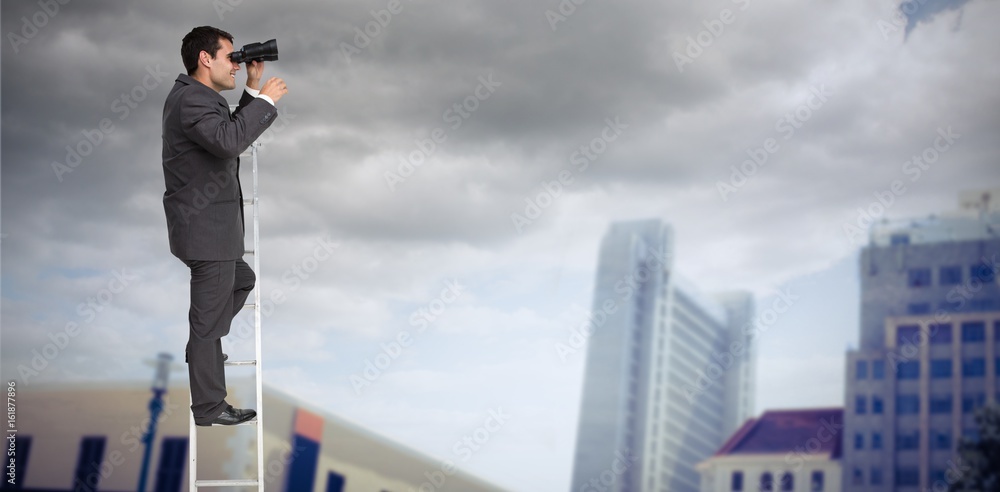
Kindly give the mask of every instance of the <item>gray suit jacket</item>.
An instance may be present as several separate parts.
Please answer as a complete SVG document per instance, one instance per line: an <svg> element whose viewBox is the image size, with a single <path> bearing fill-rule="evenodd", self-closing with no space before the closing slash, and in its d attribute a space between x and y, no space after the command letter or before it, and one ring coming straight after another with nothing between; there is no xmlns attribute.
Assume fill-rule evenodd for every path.
<svg viewBox="0 0 1000 492"><path fill-rule="evenodd" d="M253 97L244 91L238 108L232 114L225 98L216 91L187 75L180 73L165 102L162 123L162 161L166 188L163 198L171 253L183 260L233 260L243 257L245 248L242 194L239 178L239 155L271 125L277 110L265 100Z"/></svg>

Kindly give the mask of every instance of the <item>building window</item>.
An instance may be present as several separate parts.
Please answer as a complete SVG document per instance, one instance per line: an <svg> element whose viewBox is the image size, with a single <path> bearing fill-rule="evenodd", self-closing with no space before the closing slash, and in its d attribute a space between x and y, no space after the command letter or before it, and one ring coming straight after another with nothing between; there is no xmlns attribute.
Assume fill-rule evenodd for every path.
<svg viewBox="0 0 1000 492"><path fill-rule="evenodd" d="M291 463L288 464L285 490L313 490L317 479L322 476L317 471L320 445L317 441L296 433L292 438L291 446L297 452L291 456ZM328 483L328 491L330 486L332 479ZM336 488L337 492L342 489Z"/></svg>
<svg viewBox="0 0 1000 492"><path fill-rule="evenodd" d="M770 472L766 472L761 475L759 489L762 492L773 492L773 476Z"/></svg>
<svg viewBox="0 0 1000 492"><path fill-rule="evenodd" d="M867 379L868 375L868 365L867 361L863 360L856 360L856 379L860 380Z"/></svg>
<svg viewBox="0 0 1000 492"><path fill-rule="evenodd" d="M916 325L904 325L898 327L896 335L897 346L900 347L910 344L917 344L920 340L919 335L920 327Z"/></svg>
<svg viewBox="0 0 1000 492"><path fill-rule="evenodd" d="M950 432L944 431L933 431L931 443L931 447L936 450L949 450L952 448L951 441L951 437Z"/></svg>
<svg viewBox="0 0 1000 492"><path fill-rule="evenodd" d="M959 285L962 281L962 271L961 267L956 265L957 266L942 266L939 270L939 281L940 285Z"/></svg>
<svg viewBox="0 0 1000 492"><path fill-rule="evenodd" d="M930 395L929 412L932 414L947 414L951 413L953 406L953 397L950 395L938 395L940 396Z"/></svg>
<svg viewBox="0 0 1000 492"><path fill-rule="evenodd" d="M872 368L872 375L873 379L878 380L884 379L885 369L885 362L882 360L873 360L871 368Z"/></svg>
<svg viewBox="0 0 1000 492"><path fill-rule="evenodd" d="M930 362L931 378L935 379L942 378L951 378L952 374L953 362L949 359L932 359Z"/></svg>
<svg viewBox="0 0 1000 492"><path fill-rule="evenodd" d="M962 371L963 377L985 377L985 359L981 358L972 358L970 359L963 360L962 365Z"/></svg>
<svg viewBox="0 0 1000 492"><path fill-rule="evenodd" d="M985 393L975 393L973 394L965 394L962 398L962 413L971 413L985 405Z"/></svg>
<svg viewBox="0 0 1000 492"><path fill-rule="evenodd" d="M969 301L970 311L992 311L997 309L998 304L997 299L990 297L992 298L972 299Z"/></svg>
<svg viewBox="0 0 1000 492"><path fill-rule="evenodd" d="M896 411L897 415L912 415L919 414L920 404L919 395L897 395L896 404Z"/></svg>
<svg viewBox="0 0 1000 492"><path fill-rule="evenodd" d="M859 415L867 413L867 398L863 395L856 396L855 413Z"/></svg>
<svg viewBox="0 0 1000 492"><path fill-rule="evenodd" d="M991 265L983 263L970 266L970 279L977 279L983 283L994 283L994 271Z"/></svg>
<svg viewBox="0 0 1000 492"><path fill-rule="evenodd" d="M185 467L187 463L186 456L188 445L188 438L168 437L162 440L159 465L157 469L154 492L181 492Z"/></svg>
<svg viewBox="0 0 1000 492"><path fill-rule="evenodd" d="M824 491L824 475L823 471L816 470L811 473L810 488L810 492L820 492Z"/></svg>
<svg viewBox="0 0 1000 492"><path fill-rule="evenodd" d="M929 314L931 311L931 304L927 302L922 302L920 303L912 303L908 304L907 309L907 314L912 315L920 315Z"/></svg>
<svg viewBox="0 0 1000 492"><path fill-rule="evenodd" d="M920 365L919 361L902 361L897 367L897 379L903 380L912 379L919 379L920 375Z"/></svg>
<svg viewBox="0 0 1000 492"><path fill-rule="evenodd" d="M103 459L106 440L105 436L93 436L89 437L84 437L81 441L79 455L75 472L74 489L75 492L86 490L97 490L101 476L100 465Z"/></svg>
<svg viewBox="0 0 1000 492"><path fill-rule="evenodd" d="M906 245L910 244L910 238L909 234L897 234L899 233L890 235L890 245L893 246L902 245Z"/></svg>
<svg viewBox="0 0 1000 492"><path fill-rule="evenodd" d="M930 325L930 344L948 344L952 343L952 324L943 323L941 324L934 324Z"/></svg>
<svg viewBox="0 0 1000 492"><path fill-rule="evenodd" d="M928 268L916 268L908 270L908 286L912 288L917 288L926 287L931 285L931 270Z"/></svg>
<svg viewBox="0 0 1000 492"><path fill-rule="evenodd" d="M740 471L733 471L731 478L731 491L738 492L743 491L743 473Z"/></svg>
<svg viewBox="0 0 1000 492"><path fill-rule="evenodd" d="M870 485L882 485L883 481L882 472L881 468L873 467L870 472Z"/></svg>
<svg viewBox="0 0 1000 492"><path fill-rule="evenodd" d="M856 450L860 450L864 448L864 437L862 433L856 433L854 437L854 449Z"/></svg>
<svg viewBox="0 0 1000 492"><path fill-rule="evenodd" d="M341 492L344 490L345 480L344 476L331 470L328 474L328 478L327 483L326 492ZM288 490L294 490L293 488Z"/></svg>
<svg viewBox="0 0 1000 492"><path fill-rule="evenodd" d="M786 492L790 492L794 491L794 479L793 475L789 472L785 472L782 476L780 490Z"/></svg>
<svg viewBox="0 0 1000 492"><path fill-rule="evenodd" d="M863 473L861 469L857 467L854 467L852 475L852 485L858 486L863 484Z"/></svg>
<svg viewBox="0 0 1000 492"><path fill-rule="evenodd" d="M963 342L981 342L985 341L985 323L981 321L976 322L966 322L961 324L961 334Z"/></svg>
<svg viewBox="0 0 1000 492"><path fill-rule="evenodd" d="M897 435L896 442L896 450L919 450L920 434L919 430L914 430L908 433L901 432Z"/></svg>
<svg viewBox="0 0 1000 492"><path fill-rule="evenodd" d="M873 395L872 398L872 414L882 414L884 409L884 405L883 400L881 396Z"/></svg>
<svg viewBox="0 0 1000 492"><path fill-rule="evenodd" d="M877 450L882 449L882 437L880 432L873 432L871 438L871 448Z"/></svg>
<svg viewBox="0 0 1000 492"><path fill-rule="evenodd" d="M7 468L5 472L13 472L13 477L7 476L0 483L0 489L11 490L15 490L24 489L23 484L31 449L32 439L30 436L26 436L18 435L14 441L5 441L4 446L7 450L7 464L13 464L13 469Z"/></svg>
<svg viewBox="0 0 1000 492"><path fill-rule="evenodd" d="M935 488L942 488L946 489L948 487L940 487L948 485L948 482L946 476L946 470L940 469L932 469L929 474L929 479L932 491Z"/></svg>
<svg viewBox="0 0 1000 492"><path fill-rule="evenodd" d="M967 442L971 443L975 443L979 441L979 433L977 428L969 428L963 430L963 434L962 439Z"/></svg>
<svg viewBox="0 0 1000 492"><path fill-rule="evenodd" d="M896 469L896 486L915 486L919 485L919 469L915 467L904 467Z"/></svg>
<svg viewBox="0 0 1000 492"><path fill-rule="evenodd" d="M995 361L995 374L1000 377L1000 357L997 357ZM1000 398L997 399L1000 400Z"/></svg>

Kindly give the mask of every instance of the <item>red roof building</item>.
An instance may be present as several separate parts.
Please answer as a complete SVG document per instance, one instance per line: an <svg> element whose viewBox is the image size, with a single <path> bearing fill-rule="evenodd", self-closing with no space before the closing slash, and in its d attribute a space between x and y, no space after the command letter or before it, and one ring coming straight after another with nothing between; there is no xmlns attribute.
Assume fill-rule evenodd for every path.
<svg viewBox="0 0 1000 492"><path fill-rule="evenodd" d="M841 469L840 460L843 438L843 408L820 408L816 409L770 410L759 417L747 420L722 446L712 457L698 464L697 468L701 475L701 492L835 492L841 490Z"/></svg>

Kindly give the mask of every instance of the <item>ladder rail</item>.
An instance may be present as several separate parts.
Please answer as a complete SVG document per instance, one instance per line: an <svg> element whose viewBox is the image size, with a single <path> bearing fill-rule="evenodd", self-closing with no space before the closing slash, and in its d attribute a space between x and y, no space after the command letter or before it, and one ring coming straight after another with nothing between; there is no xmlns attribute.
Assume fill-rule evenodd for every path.
<svg viewBox="0 0 1000 492"><path fill-rule="evenodd" d="M254 268L257 278L254 290L255 360L255 379L256 407L258 425L256 426L257 468L257 484L258 492L264 492L263 431L262 365L261 360L262 353L261 312L261 293L260 278L262 277L260 268L259 211L258 180L258 152L261 145L255 141L252 145L253 204Z"/></svg>
<svg viewBox="0 0 1000 492"><path fill-rule="evenodd" d="M197 480L197 426L191 413L189 431L189 454L188 458L189 492L195 492L199 488L228 486L245 487L256 487L259 492L264 492L263 421L262 370L261 359L262 352L261 313L260 260L258 174L258 152L261 144L255 141L249 149L252 159L252 198L248 200L244 199L242 205L252 205L253 223L253 248L245 252L253 255L253 269L257 277L253 293L254 297L253 303L245 303L244 307L253 309L255 333L255 358L250 360L226 362L224 366L246 366L251 365L255 367L256 419L251 423L256 424L256 463L257 475L256 479L206 480Z"/></svg>

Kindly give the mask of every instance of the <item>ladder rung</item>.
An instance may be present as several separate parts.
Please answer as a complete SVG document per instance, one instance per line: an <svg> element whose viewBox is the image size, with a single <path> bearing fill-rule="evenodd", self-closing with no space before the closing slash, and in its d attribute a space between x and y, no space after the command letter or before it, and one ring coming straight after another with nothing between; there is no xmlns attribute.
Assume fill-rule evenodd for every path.
<svg viewBox="0 0 1000 492"><path fill-rule="evenodd" d="M195 483L196 487L221 487L234 486L238 487L242 486L249 487L258 485L258 481L255 479L245 479L241 480L196 480Z"/></svg>
<svg viewBox="0 0 1000 492"><path fill-rule="evenodd" d="M247 254L251 255L255 254L255 251L252 249L245 249L245 254Z"/></svg>
<svg viewBox="0 0 1000 492"><path fill-rule="evenodd" d="M254 303L246 303L245 302L244 307L249 308L255 308L256 306L256 304Z"/></svg>
<svg viewBox="0 0 1000 492"><path fill-rule="evenodd" d="M237 361L227 361L223 364L226 366L252 366L256 365L256 360L239 360Z"/></svg>
<svg viewBox="0 0 1000 492"><path fill-rule="evenodd" d="M244 199L243 201L243 204L247 206L251 205L254 203L254 199L252 198L248 199Z"/></svg>
<svg viewBox="0 0 1000 492"><path fill-rule="evenodd" d="M259 422L256 416L254 418L248 421L243 422L236 424L227 425L221 424L212 424L211 427L229 427L244 426L255 425Z"/></svg>

